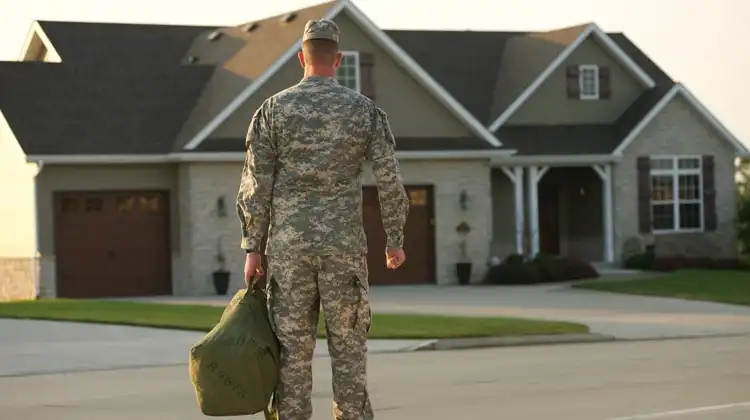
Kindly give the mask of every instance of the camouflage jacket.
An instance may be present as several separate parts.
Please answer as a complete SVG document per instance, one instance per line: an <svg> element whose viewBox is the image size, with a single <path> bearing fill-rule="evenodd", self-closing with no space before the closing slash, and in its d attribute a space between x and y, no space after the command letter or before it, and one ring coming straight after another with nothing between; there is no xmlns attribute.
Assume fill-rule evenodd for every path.
<svg viewBox="0 0 750 420"><path fill-rule="evenodd" d="M252 118L246 140L246 157L237 200L237 208L242 227L242 249L260 250L262 238L268 233L266 253L293 252L319 255L366 252L367 246L362 217L362 174L365 161L370 161L378 187L381 213L387 240L386 249L403 247L403 230L409 207L409 202L403 185L395 152L395 142L385 113L367 98L339 84L334 78L310 77L264 101Z"/></svg>

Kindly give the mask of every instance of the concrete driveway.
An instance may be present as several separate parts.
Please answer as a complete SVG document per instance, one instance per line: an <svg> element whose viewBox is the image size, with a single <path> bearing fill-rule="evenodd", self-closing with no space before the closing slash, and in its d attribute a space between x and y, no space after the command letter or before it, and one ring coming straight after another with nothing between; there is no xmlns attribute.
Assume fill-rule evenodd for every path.
<svg viewBox="0 0 750 420"><path fill-rule="evenodd" d="M373 287L371 291L373 311L478 316L508 316L579 322L588 325L593 332L614 336L621 339L649 339L737 334L750 334L750 307L703 302L619 294L573 289L567 284L492 287L488 286L389 286ZM177 303L195 303L223 305L228 301L223 298L210 297L200 298L177 298L169 297L145 299Z"/></svg>

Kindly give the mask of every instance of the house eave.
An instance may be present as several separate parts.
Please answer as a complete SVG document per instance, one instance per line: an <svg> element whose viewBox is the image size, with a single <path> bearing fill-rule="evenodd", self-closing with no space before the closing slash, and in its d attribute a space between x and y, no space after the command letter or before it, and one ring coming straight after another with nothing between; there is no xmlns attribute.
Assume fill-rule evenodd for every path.
<svg viewBox="0 0 750 420"><path fill-rule="evenodd" d="M571 166L600 164L607 163L615 163L621 160L622 157L609 154L590 154L586 155L517 155L491 159L491 166L498 167L520 165L533 165L556 166L567 167Z"/></svg>

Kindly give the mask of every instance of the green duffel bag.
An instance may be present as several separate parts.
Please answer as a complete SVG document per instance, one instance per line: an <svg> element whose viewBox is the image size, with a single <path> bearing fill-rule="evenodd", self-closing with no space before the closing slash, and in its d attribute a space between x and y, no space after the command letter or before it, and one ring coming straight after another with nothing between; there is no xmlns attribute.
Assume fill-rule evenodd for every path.
<svg viewBox="0 0 750 420"><path fill-rule="evenodd" d="M261 289L240 290L234 297L223 313L219 322L203 339L190 349L189 373L196 393L198 404L203 414L209 416L233 416L250 415L263 412L268 420L278 419L270 403L279 379L279 345L269 322L265 295Z"/></svg>

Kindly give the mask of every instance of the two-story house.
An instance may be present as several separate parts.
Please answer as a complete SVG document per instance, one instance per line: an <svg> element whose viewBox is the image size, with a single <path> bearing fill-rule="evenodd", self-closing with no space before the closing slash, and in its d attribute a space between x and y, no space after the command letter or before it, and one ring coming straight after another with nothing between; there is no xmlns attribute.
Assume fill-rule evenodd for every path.
<svg viewBox="0 0 750 420"><path fill-rule="evenodd" d="M221 255L232 274L233 286L240 287L243 256L234 205L244 154L244 139L252 113L265 98L297 82L303 73L295 57L305 21L323 17L335 20L341 28L343 57L339 82L371 98L388 113L412 207L406 229L407 265L393 273L384 269L382 231L374 182L367 170L363 190L363 212L370 247L370 283L456 283L455 264L466 258L473 262L474 278L482 276L489 258L515 252L563 254L613 264L651 243L659 253L710 256L736 255L734 160L749 151L681 84L675 82L621 33L606 33L593 23L546 32L394 31L380 29L351 2L341 0L231 27L199 27L35 21L19 62L0 62L0 142L19 168L31 161L39 166L18 182L34 191L36 239L38 275L18 269L3 282L13 293L71 297L165 294L190 295L212 293L211 273L222 266ZM19 223L6 217L0 223Z"/></svg>

